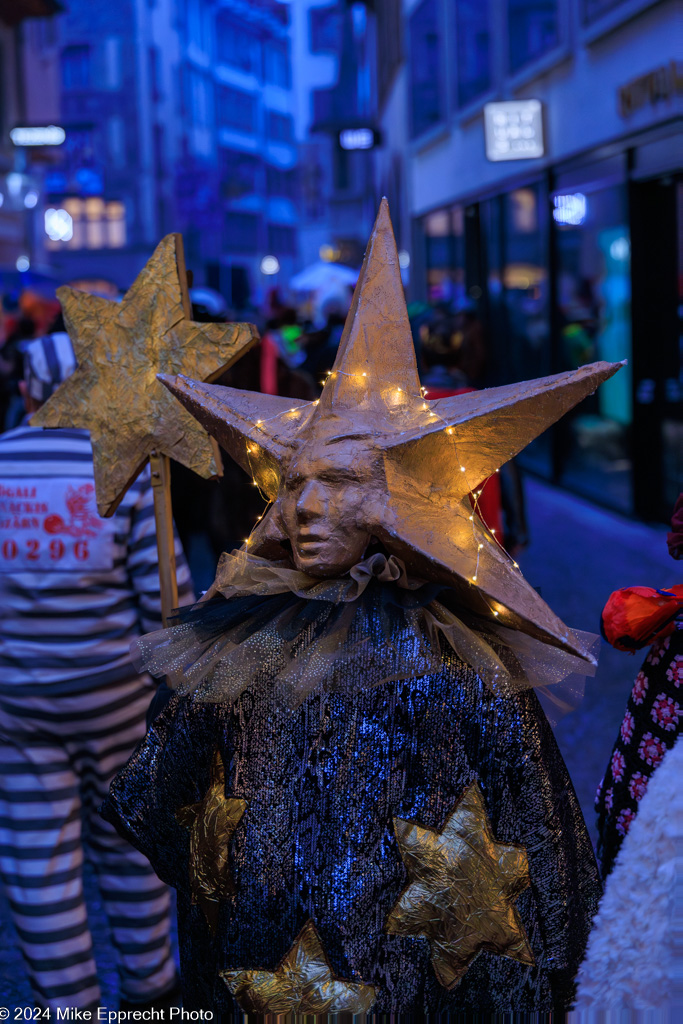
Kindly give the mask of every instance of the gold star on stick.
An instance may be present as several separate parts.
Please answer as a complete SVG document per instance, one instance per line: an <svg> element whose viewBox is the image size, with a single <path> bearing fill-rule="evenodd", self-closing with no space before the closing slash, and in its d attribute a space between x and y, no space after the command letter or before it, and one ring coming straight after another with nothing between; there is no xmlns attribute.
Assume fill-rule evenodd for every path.
<svg viewBox="0 0 683 1024"><path fill-rule="evenodd" d="M78 427L90 430L93 451L97 502L100 515L111 515L153 451L171 457L205 478L215 475L218 469L210 439L194 418L182 410L155 378L158 372L186 373L205 381L217 378L259 339L253 324L194 323L191 319L180 235L169 235L165 237L120 303L67 288L58 289L67 329L74 347L78 368L32 418L31 424L44 427Z"/></svg>
<svg viewBox="0 0 683 1024"><path fill-rule="evenodd" d="M247 805L243 799L226 798L224 765L218 749L212 761L210 786L202 800L197 803L180 808L176 813L176 818L181 825L190 830L190 884L193 902L200 905L211 930L215 931L218 915L218 901L235 894L235 885L229 865L228 853L233 834L243 815Z"/></svg>
<svg viewBox="0 0 683 1024"><path fill-rule="evenodd" d="M254 480L274 504L253 533L248 550L255 554L268 551L267 544L283 537L278 497L290 461L307 443L333 446L345 438L353 439L359 460L371 461L373 478L363 508L367 531L404 562L412 575L450 587L458 605L578 655L594 665L595 659L526 582L473 507L469 496L483 481L622 366L601 362L546 378L430 401L422 394L388 207L383 199L334 364L317 403L256 394L176 377L160 378Z"/></svg>
<svg viewBox="0 0 683 1024"><path fill-rule="evenodd" d="M399 818L394 818L394 830L410 882L389 915L385 929L393 935L423 935L430 941L432 964L439 981L446 989L453 989L460 981L479 952L486 950L532 966L535 961L514 900L530 885L526 852L523 847L495 842L493 838L479 784L475 782L468 789L440 833Z"/></svg>
<svg viewBox="0 0 683 1024"><path fill-rule="evenodd" d="M275 971L254 970L234 971L229 969L219 973L244 1011L248 1012L270 1014L322 1014L343 1013L362 1014L367 1012L375 1001L375 987L361 982L344 981L335 977L332 972L314 924L309 920Z"/></svg>

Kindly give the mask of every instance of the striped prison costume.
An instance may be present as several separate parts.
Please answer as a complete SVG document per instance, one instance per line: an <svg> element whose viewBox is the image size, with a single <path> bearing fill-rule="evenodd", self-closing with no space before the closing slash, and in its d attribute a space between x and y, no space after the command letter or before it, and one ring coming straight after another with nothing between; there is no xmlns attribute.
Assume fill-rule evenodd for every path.
<svg viewBox="0 0 683 1024"><path fill-rule="evenodd" d="M170 947L169 893L143 857L96 814L113 776L124 764L145 732L145 714L155 687L149 677L137 675L130 662L129 645L136 636L160 627L160 602L152 490L148 469L130 488L113 517L101 520L96 511L91 445L87 431L20 428L0 436L0 869L37 1006L52 1008L97 1006L100 994L83 894L82 865L86 855L96 870L119 973L121 999L143 1003L175 986L175 970ZM192 600L190 574L179 544L175 541L181 604Z"/></svg>

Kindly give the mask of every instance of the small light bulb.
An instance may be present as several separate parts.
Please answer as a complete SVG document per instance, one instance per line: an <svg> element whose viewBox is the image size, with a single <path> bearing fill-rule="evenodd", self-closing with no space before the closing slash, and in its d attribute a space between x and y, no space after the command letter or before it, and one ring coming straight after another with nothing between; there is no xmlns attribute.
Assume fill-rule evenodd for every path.
<svg viewBox="0 0 683 1024"><path fill-rule="evenodd" d="M426 396L428 393L427 389L425 387L423 390L423 396Z"/></svg>
<svg viewBox="0 0 683 1024"><path fill-rule="evenodd" d="M497 533L496 532L495 528L491 528L490 532L493 534Z"/></svg>
<svg viewBox="0 0 683 1024"><path fill-rule="evenodd" d="M519 568L519 567L518 563L514 562L513 561L513 565L515 568Z"/></svg>
<svg viewBox="0 0 683 1024"><path fill-rule="evenodd" d="M402 390L399 386L397 389L398 393L401 393L402 391Z"/></svg>
<svg viewBox="0 0 683 1024"><path fill-rule="evenodd" d="M499 468L496 468L495 472L498 473L499 473Z"/></svg>
<svg viewBox="0 0 683 1024"><path fill-rule="evenodd" d="M422 405L423 410L426 410L428 407L426 402L423 402L423 407Z"/></svg>
<svg viewBox="0 0 683 1024"><path fill-rule="evenodd" d="M297 410L295 408L291 408L289 411L289 413L293 413Z"/></svg>
<svg viewBox="0 0 683 1024"><path fill-rule="evenodd" d="M494 616L497 617L498 617L499 613L498 611L494 610L493 613Z"/></svg>
<svg viewBox="0 0 683 1024"><path fill-rule="evenodd" d="M482 550L484 546L482 543L479 543L478 548L478 550Z"/></svg>
<svg viewBox="0 0 683 1024"><path fill-rule="evenodd" d="M461 472L465 472L466 470L467 469L463 466L460 467Z"/></svg>
<svg viewBox="0 0 683 1024"><path fill-rule="evenodd" d="M364 372L362 374L363 377L366 377L368 373Z"/></svg>
<svg viewBox="0 0 683 1024"><path fill-rule="evenodd" d="M446 433L450 435L451 435L455 432L454 431L452 427L450 427L446 429Z"/></svg>
<svg viewBox="0 0 683 1024"><path fill-rule="evenodd" d="M311 403L315 406L317 406L319 404L319 400L316 400Z"/></svg>
<svg viewBox="0 0 683 1024"><path fill-rule="evenodd" d="M256 422L256 426L260 426L262 424L262 420L257 420Z"/></svg>
<svg viewBox="0 0 683 1024"><path fill-rule="evenodd" d="M472 582L475 582L475 584L477 580L477 576L475 574L472 578Z"/></svg>
<svg viewBox="0 0 683 1024"><path fill-rule="evenodd" d="M474 517L473 515L470 515L469 518L470 521L473 521Z"/></svg>

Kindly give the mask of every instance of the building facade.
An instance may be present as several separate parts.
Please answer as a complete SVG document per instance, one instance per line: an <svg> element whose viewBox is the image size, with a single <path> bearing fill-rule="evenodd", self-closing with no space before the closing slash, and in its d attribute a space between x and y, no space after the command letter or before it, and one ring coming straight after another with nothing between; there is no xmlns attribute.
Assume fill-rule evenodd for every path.
<svg viewBox="0 0 683 1024"><path fill-rule="evenodd" d="M551 480L617 510L651 519L667 519L683 478L683 427L681 413L680 294L682 200L680 135L683 71L673 48L681 29L678 5L667 0L409 0L402 4L403 56L383 98L384 167L394 159L406 161L402 202L412 223L412 295L452 308L465 308L483 324L489 345L487 383L496 384L567 370L594 359L628 360L628 365L577 410L532 445L523 458L527 466ZM518 106L489 109L487 149L486 105L515 100ZM395 4L384 0L385 9L395 14Z"/></svg>
<svg viewBox="0 0 683 1024"><path fill-rule="evenodd" d="M264 256L275 255L284 277L293 274L298 251L297 150L294 126L289 7L272 0L123 0L115 5L93 5L84 0L71 0L50 40L41 38L41 22L30 28L23 72L39 108L45 107L45 93L31 84L36 46L55 69L56 116L67 138L41 180L41 214L57 211L46 244L50 264L57 280L100 279L118 288L127 288L163 234L176 230L184 235L187 262L196 283L218 289L234 309L242 310L261 303L269 279L261 271Z"/></svg>
<svg viewBox="0 0 683 1024"><path fill-rule="evenodd" d="M41 165L45 159L50 160L49 152L42 151L43 160L34 161L31 147L14 146L10 134L14 127L46 122L35 120L23 73L24 38L33 25L39 24L46 39L54 32L53 16L60 7L52 0L15 0L0 3L0 274L13 284L18 267L29 267L35 250L36 225L35 221ZM45 78L45 63L34 53L34 78L40 80L44 86L51 81ZM56 106L51 107L48 99L45 114L56 113Z"/></svg>

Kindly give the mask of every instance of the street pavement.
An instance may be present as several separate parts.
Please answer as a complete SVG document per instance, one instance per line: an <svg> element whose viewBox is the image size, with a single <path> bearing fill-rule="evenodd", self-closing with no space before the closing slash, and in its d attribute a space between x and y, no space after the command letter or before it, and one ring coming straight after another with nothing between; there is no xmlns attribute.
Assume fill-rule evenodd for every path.
<svg viewBox="0 0 683 1024"><path fill-rule="evenodd" d="M669 559L665 543L666 527L640 524L600 509L573 496L532 479L525 480L531 540L528 548L517 558L525 576L566 624L579 629L599 633L600 613L610 592L630 584L660 587L681 581L681 564ZM596 678L588 680L582 704L558 723L554 730L569 769L594 842L595 836L593 801L595 790L604 770L623 715L628 695L641 659L615 650L603 642ZM0 896L0 1007L31 1006L29 992L4 897ZM91 873L86 871L86 887L105 1007L113 1010L117 1007L116 980L101 902Z"/></svg>

